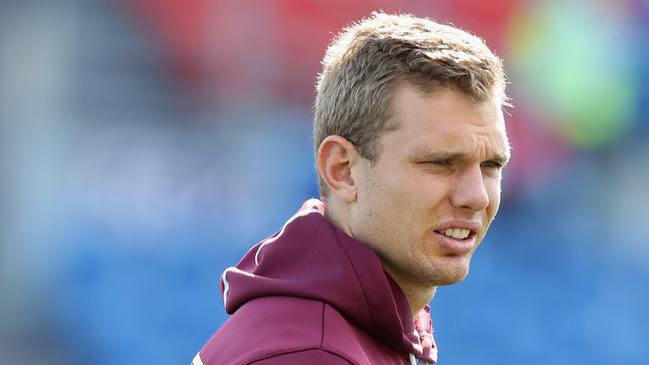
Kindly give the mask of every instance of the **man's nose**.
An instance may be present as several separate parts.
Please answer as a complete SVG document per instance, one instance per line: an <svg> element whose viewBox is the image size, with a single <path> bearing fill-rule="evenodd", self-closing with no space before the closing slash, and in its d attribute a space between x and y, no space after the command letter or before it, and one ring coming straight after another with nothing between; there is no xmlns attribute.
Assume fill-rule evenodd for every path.
<svg viewBox="0 0 649 365"><path fill-rule="evenodd" d="M489 196L487 192L481 167L478 165L466 169L458 176L454 189L452 190L451 203L454 207L461 208L468 208L474 211L480 211L486 208L489 204Z"/></svg>

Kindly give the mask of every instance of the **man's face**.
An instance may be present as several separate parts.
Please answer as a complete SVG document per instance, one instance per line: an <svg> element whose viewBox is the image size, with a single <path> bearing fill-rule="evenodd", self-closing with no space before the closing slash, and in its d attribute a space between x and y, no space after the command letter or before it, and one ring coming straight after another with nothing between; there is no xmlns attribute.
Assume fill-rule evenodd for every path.
<svg viewBox="0 0 649 365"><path fill-rule="evenodd" d="M502 111L499 104L493 101L479 103L458 91L444 89L431 94L423 94L411 85L402 85L395 90L393 109L398 128L384 133L379 140L378 157L372 166L369 160L361 159L354 172L358 186L357 199L351 210L350 228L353 236L371 246L378 254L386 271L398 281L420 286L435 286L452 284L461 280L468 274L471 256L484 236L499 207L501 183L501 170L510 156Z"/></svg>

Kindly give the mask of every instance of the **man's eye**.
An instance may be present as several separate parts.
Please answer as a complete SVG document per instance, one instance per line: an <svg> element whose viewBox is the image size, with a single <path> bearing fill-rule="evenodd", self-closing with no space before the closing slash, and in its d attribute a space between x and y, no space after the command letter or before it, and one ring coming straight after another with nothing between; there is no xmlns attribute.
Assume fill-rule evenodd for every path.
<svg viewBox="0 0 649 365"><path fill-rule="evenodd" d="M434 160L432 161L428 161L429 164L440 166L445 166L449 164L451 162L447 160Z"/></svg>
<svg viewBox="0 0 649 365"><path fill-rule="evenodd" d="M495 169L500 169L504 166L500 163L495 161L486 161L481 164L482 167L485 167Z"/></svg>

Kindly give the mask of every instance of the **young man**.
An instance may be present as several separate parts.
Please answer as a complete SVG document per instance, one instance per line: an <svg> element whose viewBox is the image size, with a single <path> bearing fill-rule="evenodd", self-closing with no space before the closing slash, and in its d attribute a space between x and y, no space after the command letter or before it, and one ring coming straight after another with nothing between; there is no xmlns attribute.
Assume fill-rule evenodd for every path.
<svg viewBox="0 0 649 365"><path fill-rule="evenodd" d="M317 86L314 133L315 155L322 201L308 200L278 233L252 248L236 267L228 268L221 277L225 310L232 315L195 357L192 365L241 364L431 364L438 360L427 303L433 298L437 286L456 283L468 275L470 259L499 208L502 169L510 157L502 109L507 101L502 63L480 39L458 29L411 16L378 13L346 29L329 45Z"/></svg>

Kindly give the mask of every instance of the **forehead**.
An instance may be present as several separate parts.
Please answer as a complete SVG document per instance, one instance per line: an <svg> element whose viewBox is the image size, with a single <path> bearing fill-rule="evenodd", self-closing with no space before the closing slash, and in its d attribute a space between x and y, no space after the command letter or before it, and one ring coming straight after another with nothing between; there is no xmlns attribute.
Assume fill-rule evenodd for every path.
<svg viewBox="0 0 649 365"><path fill-rule="evenodd" d="M395 90L392 108L395 121L398 126L395 130L384 135L384 148L397 148L406 152L436 152L442 148L445 152L470 153L476 153L482 155L498 154L508 159L510 148L506 133L504 119L500 104L493 100L478 102L461 92L446 88L432 93L423 93L413 86L409 85L402 85ZM389 142L395 142L392 146Z"/></svg>

